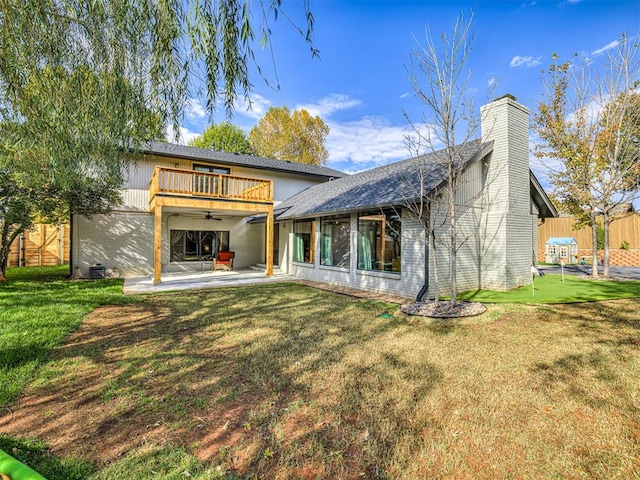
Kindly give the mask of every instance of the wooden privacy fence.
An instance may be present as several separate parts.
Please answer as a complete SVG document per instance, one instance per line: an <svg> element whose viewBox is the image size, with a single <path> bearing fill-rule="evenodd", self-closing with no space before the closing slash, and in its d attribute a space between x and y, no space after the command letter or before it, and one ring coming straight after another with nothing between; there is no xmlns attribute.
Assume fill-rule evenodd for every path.
<svg viewBox="0 0 640 480"><path fill-rule="evenodd" d="M69 248L70 242L68 225L60 225L38 224L26 231L16 239L11 246L10 250L8 267L31 266L51 266L69 263Z"/></svg>
<svg viewBox="0 0 640 480"><path fill-rule="evenodd" d="M546 241L551 237L574 237L578 244L579 249L590 249L592 244L591 235L591 227L587 226L579 230L573 230L574 218L570 217L549 218L538 229L538 250L544 250ZM616 220L610 224L610 240L609 244L611 249L619 249L624 241L629 244L629 249L640 249L640 214L635 213Z"/></svg>
<svg viewBox="0 0 640 480"><path fill-rule="evenodd" d="M640 266L640 214L634 213L618 219L610 223L610 265L617 266ZM562 217L548 219L538 227L538 261L545 261L545 242L551 237L574 237L578 245L578 261L584 257L588 263L592 261L592 235L590 225L578 230L571 229L574 222L573 216ZM598 253L598 260L602 260L604 253L601 249ZM623 242L629 245L627 249L621 249Z"/></svg>

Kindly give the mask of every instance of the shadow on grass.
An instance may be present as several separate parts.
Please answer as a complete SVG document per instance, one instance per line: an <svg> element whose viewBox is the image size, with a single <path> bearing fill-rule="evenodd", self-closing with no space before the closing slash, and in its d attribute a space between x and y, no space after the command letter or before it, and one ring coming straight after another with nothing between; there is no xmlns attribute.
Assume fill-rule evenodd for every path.
<svg viewBox="0 0 640 480"><path fill-rule="evenodd" d="M375 471L378 457L384 456L396 433L407 430L407 422L417 402L442 379L442 373L425 358L417 365L404 364L400 356L376 351L379 340L405 323L397 319L378 316L398 308L381 302L361 301L298 285L279 284L150 297L135 305L98 310L54 355L54 362L28 398L22 400L26 409L20 429L37 431L42 438L64 438L62 449L106 461L143 441L174 442L187 447L195 445L200 457L221 462L233 470L267 477L288 461L281 456L279 428L299 428L298 416L312 407L308 402L308 394L318 395L317 373L345 365L344 377L335 379L341 400L341 422L366 422L371 399L385 402L384 429L371 424L368 433L372 446L357 471ZM341 472L346 467L347 455L335 456L326 467L327 452L349 452L353 440L335 424L308 420L311 424L294 439L299 448L308 450L311 464ZM82 409L85 423L80 433L71 416L43 423L42 411L71 411ZM353 347L371 344L371 361L364 365L349 360ZM387 392L400 379L405 392ZM0 420L0 425L10 425L6 418Z"/></svg>
<svg viewBox="0 0 640 480"><path fill-rule="evenodd" d="M79 326L83 316L97 307L106 304L128 303L135 300L122 297L122 280L88 281L73 282L66 279L68 267L52 268L14 268L8 270L8 282L0 284L0 323L2 327L0 334L0 382L3 386L0 392L0 407L9 404L32 377L38 366L46 362L52 352L61 341Z"/></svg>

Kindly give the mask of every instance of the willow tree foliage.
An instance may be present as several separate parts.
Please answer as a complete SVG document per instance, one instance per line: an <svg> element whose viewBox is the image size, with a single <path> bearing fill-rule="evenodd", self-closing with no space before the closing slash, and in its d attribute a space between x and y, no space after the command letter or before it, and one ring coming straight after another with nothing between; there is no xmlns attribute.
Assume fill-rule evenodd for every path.
<svg viewBox="0 0 640 480"><path fill-rule="evenodd" d="M250 132L249 137L253 152L257 155L307 164L324 165L328 158L328 152L325 146L325 141L330 129L319 116L313 116L304 109L290 111L287 106L282 107L270 107L266 114Z"/></svg>
<svg viewBox="0 0 640 480"><path fill-rule="evenodd" d="M146 141L160 137L165 125L172 124L176 132L190 97L204 95L208 112L221 107L230 112L238 95L248 96L251 89L250 68L255 59L253 49L270 44L270 24L282 11L281 0L221 0L214 2L199 0L64 0L0 0L0 166L10 166L12 178L19 187L55 193L55 199L34 206L38 210L59 209L61 200L68 199L67 210L73 213L98 213L118 202L117 192L126 177L130 158ZM311 48L312 55L318 54L311 41L313 21L307 0L297 5L304 10L306 29L298 29Z"/></svg>
<svg viewBox="0 0 640 480"><path fill-rule="evenodd" d="M248 136L241 128L228 122L221 123L208 126L203 133L189 142L190 146L215 150L248 154L251 154L251 147Z"/></svg>
<svg viewBox="0 0 640 480"><path fill-rule="evenodd" d="M609 275L609 225L617 218L614 213L619 205L632 201L638 197L638 186L640 181L640 94L638 90L640 75L640 55L637 38L632 40L623 35L615 48L607 51L604 58L590 58L581 63L564 62L560 64L556 56L545 78L545 92L534 119L536 130L541 140L535 154L545 162L555 194L577 219L576 227L590 225L592 232L592 246L594 262L592 273L597 278L598 240L598 228L600 221L604 230L604 276Z"/></svg>

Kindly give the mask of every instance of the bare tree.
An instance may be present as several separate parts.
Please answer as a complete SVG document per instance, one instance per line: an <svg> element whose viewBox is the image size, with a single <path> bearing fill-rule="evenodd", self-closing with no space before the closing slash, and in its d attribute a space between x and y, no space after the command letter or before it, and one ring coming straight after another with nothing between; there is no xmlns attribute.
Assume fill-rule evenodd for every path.
<svg viewBox="0 0 640 480"><path fill-rule="evenodd" d="M616 217L615 212L621 204L631 202L637 197L640 178L640 96L638 80L640 76L640 55L638 51L638 38L631 41L623 34L615 47L605 52L605 58L586 58L579 65L569 62L552 64L544 80L545 92L534 119L536 131L543 142L536 147L536 155L543 160L557 196L569 211L576 216L577 226L589 224L592 230L593 276L598 277L597 227L601 217L604 230L604 277L609 276L609 225ZM559 59L554 55L555 63Z"/></svg>
<svg viewBox="0 0 640 480"><path fill-rule="evenodd" d="M412 185L404 205L410 217L420 223L425 233L425 240L429 254L425 253L426 266L430 256L435 267L436 301L439 294L437 259L437 248L439 243L447 250L450 274L450 307L456 305L458 292L457 273L457 254L466 239L462 237L457 223L462 210L474 202L472 198L460 199L462 176L467 166L467 162L481 150L481 142L472 140L479 137L480 117L475 111L470 84L471 75L467 65L475 36L471 28L474 15L472 11L467 19L462 12L457 18L450 33L442 33L437 43L427 27L425 43L417 41L412 54L411 66L407 68L411 85L415 94L427 107L419 124L413 122L405 111L405 116L415 132L414 139L408 139L408 147L414 154L431 153L423 156L424 162L408 183ZM443 227L448 231L447 238L442 242L435 233ZM444 178L444 182L437 186L432 184L434 178ZM421 291L418 300L425 292Z"/></svg>

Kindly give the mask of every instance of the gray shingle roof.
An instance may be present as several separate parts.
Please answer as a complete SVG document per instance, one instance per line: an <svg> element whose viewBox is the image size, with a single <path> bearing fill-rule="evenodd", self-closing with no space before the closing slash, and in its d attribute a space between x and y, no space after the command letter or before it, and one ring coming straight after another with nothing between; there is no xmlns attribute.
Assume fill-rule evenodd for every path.
<svg viewBox="0 0 640 480"><path fill-rule="evenodd" d="M150 142L147 148L143 149L143 153L147 154L195 160L208 163L243 166L265 170L289 172L306 175L329 178L340 178L346 176L347 174L331 168L255 156L251 155L217 151L162 142Z"/></svg>
<svg viewBox="0 0 640 480"><path fill-rule="evenodd" d="M279 219L299 218L354 211L401 205L408 200L416 198L421 176L425 178L426 191L431 191L443 183L446 173L441 163L437 161L443 154L442 150L333 180L308 188L276 206L276 213ZM458 148L459 157L469 165L485 156L492 150L493 142L482 144L479 139Z"/></svg>

